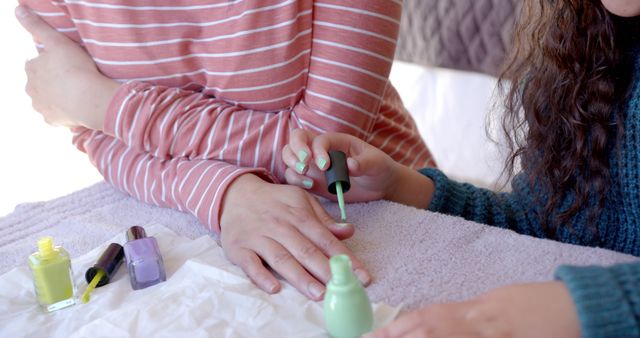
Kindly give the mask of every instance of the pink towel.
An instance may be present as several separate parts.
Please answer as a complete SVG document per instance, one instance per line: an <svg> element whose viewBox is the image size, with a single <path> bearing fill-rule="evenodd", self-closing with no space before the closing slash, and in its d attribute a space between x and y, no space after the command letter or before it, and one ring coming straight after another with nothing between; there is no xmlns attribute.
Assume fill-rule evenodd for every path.
<svg viewBox="0 0 640 338"><path fill-rule="evenodd" d="M346 242L365 263L374 276L374 282L367 289L373 301L395 305L404 304L406 309L412 309L429 303L465 299L497 287L515 283L550 280L555 269L562 264L596 264L605 265L636 260L639 258L602 249L582 247L538 239L444 215L416 209L384 201L347 205L348 218L357 226L357 234ZM11 214L0 220L0 274L16 266L26 265L26 258L34 250L37 238L43 235L50 235L74 257L85 253L119 233L123 235L128 226L159 223L186 237L195 238L208 232L194 217L177 211L145 205L116 191L103 182L67 196L46 202L21 205ZM336 205L332 203L324 204L334 216L338 216Z"/></svg>

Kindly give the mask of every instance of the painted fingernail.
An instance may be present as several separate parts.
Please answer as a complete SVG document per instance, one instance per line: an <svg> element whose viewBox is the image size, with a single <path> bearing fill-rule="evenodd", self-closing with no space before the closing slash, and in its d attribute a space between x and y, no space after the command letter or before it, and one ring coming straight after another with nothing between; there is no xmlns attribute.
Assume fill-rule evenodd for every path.
<svg viewBox="0 0 640 338"><path fill-rule="evenodd" d="M321 299L324 293L324 287L317 283L311 283L309 286L309 291L312 297L316 299Z"/></svg>
<svg viewBox="0 0 640 338"><path fill-rule="evenodd" d="M305 161L309 155L305 150L300 150L298 153L298 158L300 162L305 162Z"/></svg>
<svg viewBox="0 0 640 338"><path fill-rule="evenodd" d="M301 162L297 162L296 165L296 172L298 172L300 174L304 174L307 168L307 165L305 163Z"/></svg>
<svg viewBox="0 0 640 338"><path fill-rule="evenodd" d="M347 227L351 225L351 223L343 222L339 222L335 224L339 227Z"/></svg>
<svg viewBox="0 0 640 338"><path fill-rule="evenodd" d="M311 189L313 186L313 181L308 179L304 179L306 180L303 180L303 184L307 189Z"/></svg>
<svg viewBox="0 0 640 338"><path fill-rule="evenodd" d="M324 158L318 158L317 161L317 165L320 169L324 169L327 163L327 160Z"/></svg>
<svg viewBox="0 0 640 338"><path fill-rule="evenodd" d="M371 278L369 274L369 273L362 269L356 269L354 272L363 285L367 285L371 282Z"/></svg>

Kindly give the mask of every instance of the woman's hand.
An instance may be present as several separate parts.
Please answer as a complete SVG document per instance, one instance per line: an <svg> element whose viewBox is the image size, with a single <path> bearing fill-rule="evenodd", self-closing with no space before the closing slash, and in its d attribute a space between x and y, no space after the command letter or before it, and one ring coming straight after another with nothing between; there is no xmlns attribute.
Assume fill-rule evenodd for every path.
<svg viewBox="0 0 640 338"><path fill-rule="evenodd" d="M335 200L335 196L328 193L324 173L330 167L329 150L339 150L346 153L351 184L351 189L345 195L345 200L351 202L370 201L384 198L389 190L394 176L398 169L398 165L385 153L373 146L351 135L338 133L328 133L317 136L311 132L301 129L297 129L291 132L289 144L283 148L283 160L288 167L285 172L287 183L299 186L321 196Z"/></svg>
<svg viewBox="0 0 640 338"><path fill-rule="evenodd" d="M102 131L104 117L111 99L119 87L117 82L104 76L99 72L91 58L84 49L68 38L55 30L29 9L20 5L16 10L16 16L23 26L43 48L37 57L26 62L25 69L28 79L26 87L26 91L31 98L34 109L42 114L47 123L71 127L82 126Z"/></svg>
<svg viewBox="0 0 640 338"><path fill-rule="evenodd" d="M434 337L487 337L536 338L540 337L553 338L580 338L580 329L575 307L567 289L562 282L539 283L509 286L497 289L470 301L460 303L438 304L406 314L385 327L367 336L367 338Z"/></svg>
<svg viewBox="0 0 640 338"><path fill-rule="evenodd" d="M350 202L358 202L385 199L420 208L426 208L431 199L434 188L431 180L417 172L396 162L388 155L379 149L351 135L339 133L327 133L320 135L301 129L297 129L291 132L289 144L283 148L283 159L288 168L284 171L287 183L299 186L321 196L335 200L335 196L329 193L327 189L324 173L330 166L328 151L333 150L338 150L346 152L351 188L345 195L345 201Z"/></svg>
<svg viewBox="0 0 640 338"><path fill-rule="evenodd" d="M334 255L346 254L352 259L354 271L364 285L370 284L371 278L363 265L340 240L351 236L354 230L352 225L339 226L326 212L315 198L303 190L292 186L271 184L252 174L244 174L236 179L231 185L225 195L222 208L221 225L221 243L227 257L231 262L241 267L253 282L267 293L277 293L280 289L280 283L264 265L265 263L307 297L314 300L322 300L326 285L331 276L328 258Z"/></svg>

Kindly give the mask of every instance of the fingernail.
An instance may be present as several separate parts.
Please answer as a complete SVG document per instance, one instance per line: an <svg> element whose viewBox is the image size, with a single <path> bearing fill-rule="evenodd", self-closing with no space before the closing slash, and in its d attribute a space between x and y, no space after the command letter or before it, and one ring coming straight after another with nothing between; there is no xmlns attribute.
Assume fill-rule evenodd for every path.
<svg viewBox="0 0 640 338"><path fill-rule="evenodd" d="M318 158L317 161L317 165L320 169L324 169L327 163L327 160L324 158Z"/></svg>
<svg viewBox="0 0 640 338"><path fill-rule="evenodd" d="M296 165L296 171L300 174L304 174L307 168L307 165L305 163L301 162L297 162Z"/></svg>
<svg viewBox="0 0 640 338"><path fill-rule="evenodd" d="M303 179L303 184L307 189L311 189L313 186L313 181L311 180L305 179L304 181Z"/></svg>
<svg viewBox="0 0 640 338"><path fill-rule="evenodd" d="M371 279L369 273L362 269L356 269L354 272L363 285L366 285L370 283Z"/></svg>
<svg viewBox="0 0 640 338"><path fill-rule="evenodd" d="M309 286L309 291L312 297L316 299L321 299L324 293L324 287L323 287L317 283L311 283Z"/></svg>
<svg viewBox="0 0 640 338"><path fill-rule="evenodd" d="M351 223L343 222L339 222L335 224L339 227L347 227L351 225Z"/></svg>
<svg viewBox="0 0 640 338"><path fill-rule="evenodd" d="M278 290L278 284L271 281L266 281L266 289L269 290L269 293L276 293Z"/></svg>
<svg viewBox="0 0 640 338"><path fill-rule="evenodd" d="M298 157L300 162L305 162L305 161L309 155L305 150L300 150L298 153Z"/></svg>
<svg viewBox="0 0 640 338"><path fill-rule="evenodd" d="M29 12L26 7L22 6L19 6L15 8L15 13L18 18L23 18L29 15Z"/></svg>

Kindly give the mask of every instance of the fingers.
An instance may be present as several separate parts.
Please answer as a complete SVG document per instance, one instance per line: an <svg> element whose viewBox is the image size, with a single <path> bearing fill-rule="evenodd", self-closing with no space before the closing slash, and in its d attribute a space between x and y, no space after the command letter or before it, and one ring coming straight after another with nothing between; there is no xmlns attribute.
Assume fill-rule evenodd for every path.
<svg viewBox="0 0 640 338"><path fill-rule="evenodd" d="M315 215L319 222L323 225L335 236L340 240L344 240L349 238L354 235L355 230L352 224L348 223L338 223L329 215L316 198L312 196L308 196L309 203L311 206Z"/></svg>
<svg viewBox="0 0 640 338"><path fill-rule="evenodd" d="M284 248L311 274L320 281L326 284L329 280L331 275L328 263L328 259L318 247L306 237L302 235L296 227L288 225L273 228L270 238L280 244Z"/></svg>
<svg viewBox="0 0 640 338"><path fill-rule="evenodd" d="M314 242L327 257L331 257L337 255L344 254L350 257L354 272L360 281L366 286L371 283L371 277L364 265L353 253L346 245L333 235L329 228L338 232L339 225L327 214L317 200L309 195L311 205L316 215L316 220L310 219L306 223L298 227L301 233ZM349 225L343 230L345 234L353 234L353 227ZM314 222L320 223L314 226Z"/></svg>
<svg viewBox="0 0 640 338"><path fill-rule="evenodd" d="M310 142L310 137L309 132L302 129L296 129L291 132L288 146L287 144L283 149L283 160L287 166L299 174L304 175L307 171L309 167L309 163L311 152L307 144Z"/></svg>
<svg viewBox="0 0 640 338"><path fill-rule="evenodd" d="M425 320L424 315L424 310L418 310L406 314L395 320L384 328L377 331L372 334L369 338L391 338L402 337L406 335L413 330L414 330L419 326L421 322Z"/></svg>
<svg viewBox="0 0 640 338"><path fill-rule="evenodd" d="M358 156L362 150L363 145L367 143L351 135L340 133L325 133L314 138L312 142L312 149L314 158L316 159L316 163L319 168L324 171L329 167L330 161L328 153L331 150L339 150L345 152L350 157Z"/></svg>
<svg viewBox="0 0 640 338"><path fill-rule="evenodd" d="M324 295L325 287L307 272L293 255L279 243L269 238L265 238L260 246L264 249L257 253L277 272L294 286L298 290L312 300L321 300Z"/></svg>
<svg viewBox="0 0 640 338"><path fill-rule="evenodd" d="M21 5L16 8L15 13L16 16L21 25L31 34L35 41L45 44L56 44L64 41L63 36L50 26L29 8Z"/></svg>
<svg viewBox="0 0 640 338"><path fill-rule="evenodd" d="M310 177L303 175L299 174L289 167L285 171L285 178L288 184L298 186L304 189L308 190L314 188L315 183Z"/></svg>
<svg viewBox="0 0 640 338"><path fill-rule="evenodd" d="M282 154L284 162L288 168L290 168L301 175L305 175L309 167L308 163L300 162L297 157L294 153L290 145L286 145L283 149Z"/></svg>
<svg viewBox="0 0 640 338"><path fill-rule="evenodd" d="M296 156L299 163L308 164L311 154L311 150L309 147L310 139L311 135L309 131L302 129L296 129L291 132L289 143L291 150Z"/></svg>
<svg viewBox="0 0 640 338"><path fill-rule="evenodd" d="M227 254L229 260L234 264L238 265L245 273L259 288L268 293L272 294L277 292L280 290L281 286L277 279L273 275L264 265L260 258L253 251L243 248L234 248L231 252Z"/></svg>
<svg viewBox="0 0 640 338"><path fill-rule="evenodd" d="M472 337L483 336L476 326L471 325L465 320L464 315L469 305L466 303L449 303L445 304L436 304L404 315L394 321L385 327L376 331L372 334L366 338L434 337Z"/></svg>

